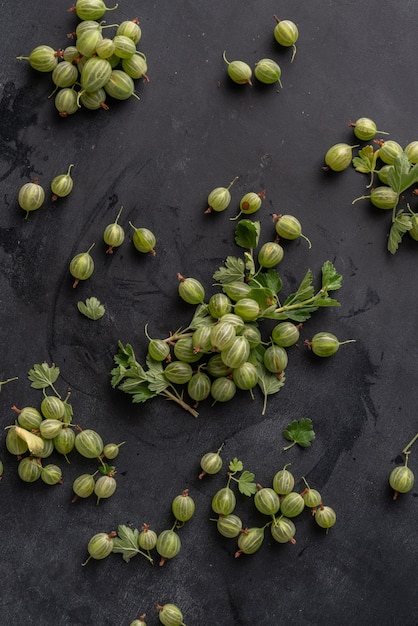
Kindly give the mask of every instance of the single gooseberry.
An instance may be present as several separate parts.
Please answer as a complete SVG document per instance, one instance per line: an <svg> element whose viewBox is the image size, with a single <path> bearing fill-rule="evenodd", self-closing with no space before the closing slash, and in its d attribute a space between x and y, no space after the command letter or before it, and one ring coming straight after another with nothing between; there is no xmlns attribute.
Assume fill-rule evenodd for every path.
<svg viewBox="0 0 418 626"><path fill-rule="evenodd" d="M183 623L183 615L181 610L174 604L169 603L164 605L157 605L156 607L159 612L159 621L165 626L185 626Z"/></svg>
<svg viewBox="0 0 418 626"><path fill-rule="evenodd" d="M281 69L279 65L274 60L267 58L263 58L258 61L255 65L254 74L257 80L265 84L273 84L278 82L282 89L281 74Z"/></svg>
<svg viewBox="0 0 418 626"><path fill-rule="evenodd" d="M238 537L238 551L234 554L235 558L237 558L242 554L254 554L261 546L263 542L264 538L265 531L265 527L253 527L241 531L240 535Z"/></svg>
<svg viewBox="0 0 418 626"><path fill-rule="evenodd" d="M125 233L123 229L118 222L120 216L123 209L122 205L119 211L114 222L106 226L103 233L103 238L104 242L108 247L105 253L111 254L113 253L113 249L121 246L125 238Z"/></svg>
<svg viewBox="0 0 418 626"><path fill-rule="evenodd" d="M335 335L329 332L319 332L314 335L311 340L305 340L305 344L311 349L314 354L321 357L328 357L334 355L338 351L340 346L349 343L357 341L352 339L340 342Z"/></svg>
<svg viewBox="0 0 418 626"><path fill-rule="evenodd" d="M70 164L66 174L62 174L57 176L52 180L51 185L51 190L53 194L52 201L56 201L60 196L60 198L68 196L71 192L73 188L73 180L70 175L71 168L74 167L74 164Z"/></svg>
<svg viewBox="0 0 418 626"><path fill-rule="evenodd" d="M274 18L276 21L276 25L273 32L275 40L281 45L285 47L292 47L293 49L291 60L293 62L296 52L296 43L298 39L299 35L298 29L296 25L293 21L287 19L285 20L281 20L274 14Z"/></svg>
<svg viewBox="0 0 418 626"><path fill-rule="evenodd" d="M181 548L181 541L179 535L172 529L163 530L158 536L155 548L158 553L161 557L159 564L160 566L164 565L165 561L168 559L174 558L179 552Z"/></svg>
<svg viewBox="0 0 418 626"><path fill-rule="evenodd" d="M154 257L156 253L155 248L156 243L156 238L152 231L144 227L136 228L130 221L129 224L134 231L133 235L132 240L134 246L139 252L144 253L149 253Z"/></svg>
<svg viewBox="0 0 418 626"><path fill-rule="evenodd" d="M250 66L246 63L242 61L238 60L233 61L229 62L226 57L226 50L223 53L223 58L228 67L227 68L227 72L232 81L238 84L248 84L252 87L252 70Z"/></svg>
<svg viewBox="0 0 418 626"><path fill-rule="evenodd" d="M353 127L353 131L355 136L359 139L363 141L367 141L373 139L376 134L389 134L383 131L377 130L377 127L374 121L369 118L365 117L361 117L355 122L350 122L349 126Z"/></svg>
<svg viewBox="0 0 418 626"><path fill-rule="evenodd" d="M71 261L69 266L69 270L71 274L75 279L73 285L73 289L77 286L80 280L86 280L91 277L94 271L94 261L90 253L95 244L93 243L86 252L79 253L73 257Z"/></svg>
<svg viewBox="0 0 418 626"><path fill-rule="evenodd" d="M20 189L18 193L18 201L19 205L26 213L25 219L28 219L29 213L38 209L41 207L45 199L45 192L42 186L38 182L36 178L33 182L25 183Z"/></svg>
<svg viewBox="0 0 418 626"><path fill-rule="evenodd" d="M195 503L193 499L189 494L188 489L184 489L182 493L174 498L172 502L172 512L176 520L183 523L191 519L194 514L195 510Z"/></svg>
<svg viewBox="0 0 418 626"><path fill-rule="evenodd" d="M230 183L227 187L218 187L213 189L209 194L207 199L208 207L204 213L209 213L213 211L217 212L221 212L225 210L229 205L231 201L231 195L229 190L234 183L239 177L237 175Z"/></svg>
<svg viewBox="0 0 418 626"><path fill-rule="evenodd" d="M105 558L111 554L113 549L113 538L118 534L114 531L108 533L97 533L89 540L87 548L89 555L88 559L81 565L85 566L91 558L96 560L100 560Z"/></svg>
<svg viewBox="0 0 418 626"><path fill-rule="evenodd" d="M273 219L275 222L275 229L278 236L285 239L290 240L294 240L301 237L307 241L309 248L311 248L311 243L309 239L302 233L302 229L300 221L294 216L289 214L274 214Z"/></svg>
<svg viewBox="0 0 418 626"><path fill-rule="evenodd" d="M179 281L178 292L181 298L187 303L195 305L204 303L205 291L203 285L196 279L190 277L186 278L179 273L178 272L177 277Z"/></svg>
<svg viewBox="0 0 418 626"><path fill-rule="evenodd" d="M322 168L325 170L330 169L334 171L339 172L347 169L352 162L352 149L359 145L351 146L345 143L337 143L329 148L325 155L325 159L326 167Z"/></svg>

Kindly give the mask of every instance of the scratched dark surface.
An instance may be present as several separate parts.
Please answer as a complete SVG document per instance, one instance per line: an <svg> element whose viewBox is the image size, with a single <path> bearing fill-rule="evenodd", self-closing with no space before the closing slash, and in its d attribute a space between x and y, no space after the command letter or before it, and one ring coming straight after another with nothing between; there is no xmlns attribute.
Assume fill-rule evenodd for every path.
<svg viewBox="0 0 418 626"><path fill-rule="evenodd" d="M63 0L43 2L41 7L27 0L0 3L3 36L0 40L0 219L1 379L19 376L0 391L1 421L4 428L16 420L11 406L39 405L42 393L30 387L26 372L37 362L55 363L61 369L60 390L71 388L75 423L98 430L105 441L125 442L116 461L118 491L108 500L71 502L74 477L97 466L73 452L68 465L59 454L52 457L63 469L63 485L25 484L17 475L17 461L6 450L3 431L0 455L5 470L0 485L1 517L1 624L8 626L127 626L143 612L149 625L159 623L155 605L173 602L181 607L187 626L277 626L372 624L412 626L417 623L417 488L393 501L387 477L417 429L416 243L406 236L395 256L385 250L391 213L372 208L367 199L352 206L352 200L366 192L367 177L351 169L334 176L322 171L324 152L336 142L357 143L347 122L369 116L403 146L418 138L416 65L418 8L415 2L326 0L275 3L268 0L120 2L117 10L104 16L109 24L139 16L143 36L138 47L147 55L149 83L136 82L140 101L111 102L110 111L82 111L63 120L54 108L50 76L37 73L17 58L43 42L55 48L68 46L67 35L78 22ZM145 323L153 337L163 337L189 322L194 310L177 296L177 272L200 279L209 295L217 291L212 276L228 255L242 255L234 242L234 217L240 197L247 191L266 189L266 202L254 218L261 221L261 242L275 237L271 213L294 213L312 242L311 251L304 241L288 243L279 271L286 294L294 290L309 267L317 280L322 263L329 258L345 279L338 295L341 307L317 311L302 329L302 340L327 329L342 339L356 339L329 359L316 359L303 344L290 350L285 387L270 399L264 417L261 397L240 393L228 404L201 403L198 419L160 397L138 406L109 385L118 340L132 343L141 359L146 353ZM296 521L296 545L274 543L267 528L263 547L255 554L235 559L236 541L222 538L211 520L211 497L226 481L226 473L199 481L199 460L205 452L215 450L224 442L224 463L237 456L263 486L270 486L273 475L289 462L301 491L303 475L337 513L337 524L327 533L316 527L306 510ZM123 524L139 528L145 521L158 532L172 525L171 499L187 487L196 502L196 515L180 531L182 550L161 568L138 556L127 565L117 553L82 567L90 537ZM46 189L54 176L65 171L73 163L73 194L26 217L16 202L19 186L37 176ZM227 77L222 51L251 65L263 57L273 57L281 65L283 86L236 86ZM284 451L283 428L300 417L311 417L317 437L310 448ZM73 289L68 267L71 257L93 244L96 269L90 280ZM296 21L300 33L294 62L288 49L280 48L273 39L274 14ZM126 242L113 256L106 255L101 233L122 205ZM226 185L236 176L231 207L225 213L205 215L207 194L215 187ZM156 257L138 254L132 245L129 222L150 228L157 236ZM106 306L105 316L96 323L80 315L76 302L94 295ZM249 527L266 522L246 497L238 495L238 512ZM409 465L418 471L418 452L413 450Z"/></svg>

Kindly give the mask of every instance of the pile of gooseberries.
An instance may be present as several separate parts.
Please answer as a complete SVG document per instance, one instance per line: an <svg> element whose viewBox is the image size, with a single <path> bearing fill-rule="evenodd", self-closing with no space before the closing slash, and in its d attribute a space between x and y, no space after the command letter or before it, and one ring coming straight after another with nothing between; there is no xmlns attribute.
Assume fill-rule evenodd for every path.
<svg viewBox="0 0 418 626"><path fill-rule="evenodd" d="M131 97L139 98L135 91L137 79L148 82L146 55L136 48L143 34L138 19L125 20L118 24L107 25L104 21L100 21L107 11L113 11L118 5L107 8L102 0L77 0L72 9L80 20L75 29L69 36L74 39L73 44L57 50L48 45L42 44L35 47L28 56L18 56L18 60L27 60L32 68L39 72L51 74L54 89L49 97L54 96L55 106L61 117L67 117L74 114L83 107L90 110L108 109L107 97L117 100L126 100ZM113 35L109 36L108 28L113 28Z"/></svg>
<svg viewBox="0 0 418 626"><path fill-rule="evenodd" d="M368 193L353 200L352 205L363 199L370 200L371 205L379 209L390 211L391 217L391 225L389 230L387 248L391 254L395 254L404 236L407 232L413 240L418 241L418 214L412 210L404 192L411 192L412 197L417 194L414 186L418 181L418 140L411 141L404 147L398 142L392 139L384 139L376 138L377 135L387 135L387 132L378 130L376 124L371 118L362 117L348 124L352 128L356 140L363 142L373 141L367 145L357 143L353 145L343 142L336 143L329 148L325 155L325 171L342 172L352 165L356 171L369 176ZM402 201L406 202L406 207L399 207ZM376 175L378 179L378 184L374 185ZM356 148L360 149L354 154Z"/></svg>
<svg viewBox="0 0 418 626"><path fill-rule="evenodd" d="M76 477L73 482L74 501L94 495L98 505L101 499L109 498L116 491L115 467L105 462L115 459L123 442L118 444L112 443L104 444L102 437L97 431L89 428L83 430L79 425L73 423L73 410L69 400L70 392L63 398L54 385L60 370L55 366L50 367L45 363L34 367L29 373L33 388L42 389L43 397L39 406L28 405L20 409L15 405L11 408L17 416L15 422L6 427L5 445L9 453L17 458L17 474L23 482L32 483L40 480L49 485L63 484L63 469L55 462L49 462L50 457L59 454L69 463L69 456L74 450L82 457L98 461L100 466L91 474L84 473ZM51 391L47 393L48 386Z"/></svg>

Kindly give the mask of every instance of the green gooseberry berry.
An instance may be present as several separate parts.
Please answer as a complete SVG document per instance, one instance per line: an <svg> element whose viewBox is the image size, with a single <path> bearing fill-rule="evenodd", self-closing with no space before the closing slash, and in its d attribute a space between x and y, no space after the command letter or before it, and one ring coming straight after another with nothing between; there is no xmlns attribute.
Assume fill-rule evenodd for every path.
<svg viewBox="0 0 418 626"><path fill-rule="evenodd" d="M212 509L216 514L224 516L229 515L234 511L236 504L236 498L235 494L230 487L226 486L218 490L214 495L212 499L211 504Z"/></svg>
<svg viewBox="0 0 418 626"><path fill-rule="evenodd" d="M36 458L30 457L25 457L20 460L18 466L18 474L21 479L25 482L32 483L39 479L41 475L42 469L40 462Z"/></svg>
<svg viewBox="0 0 418 626"><path fill-rule="evenodd" d="M404 151L407 156L410 163L414 164L418 163L418 140L417 142L416 140L411 142L405 147Z"/></svg>
<svg viewBox="0 0 418 626"><path fill-rule="evenodd" d="M393 171L393 165L386 164L379 169L377 173L378 173L378 177L381 183L385 184L383 185L388 185L389 175L390 172Z"/></svg>
<svg viewBox="0 0 418 626"><path fill-rule="evenodd" d="M236 280L238 281L233 281L222 286L223 290L228 297L235 302L242 298L246 298L251 290L250 285L244 281Z"/></svg>
<svg viewBox="0 0 418 626"><path fill-rule="evenodd" d="M244 336L240 335L235 338L230 346L221 351L221 356L224 363L229 367L234 369L239 367L248 361L250 353L250 346L248 341Z"/></svg>
<svg viewBox="0 0 418 626"><path fill-rule="evenodd" d="M204 400L210 395L211 385L211 381L209 377L203 372L198 371L197 373L193 374L187 385L187 393L195 402L199 402Z"/></svg>
<svg viewBox="0 0 418 626"><path fill-rule="evenodd" d="M146 614L144 613L137 619L135 619L131 622L129 626L147 626L146 621L145 623Z"/></svg>
<svg viewBox="0 0 418 626"><path fill-rule="evenodd" d="M241 554L245 554L249 555L254 553L259 550L263 542L265 533L265 526L260 528L256 527L249 528L241 531L237 541L239 549L235 553L235 558L238 558Z"/></svg>
<svg viewBox="0 0 418 626"><path fill-rule="evenodd" d="M61 117L65 118L77 112L79 108L78 99L78 95L76 91L72 88L68 87L69 88L63 88L59 90L55 97L54 104L59 113Z"/></svg>
<svg viewBox="0 0 418 626"><path fill-rule="evenodd" d="M222 293L214 293L210 298L208 304L208 310L210 314L213 318L218 319L223 316L223 315L232 311L232 305L231 301L226 294Z"/></svg>
<svg viewBox="0 0 418 626"><path fill-rule="evenodd" d="M295 525L292 520L282 516L273 521L270 527L272 538L279 543L285 543L289 542L295 545L296 541L294 538L296 531Z"/></svg>
<svg viewBox="0 0 418 626"><path fill-rule="evenodd" d="M72 487L75 494L75 498L73 499L73 503L78 497L82 498L86 498L92 495L94 491L95 482L94 478L94 474L90 474L84 473L74 479Z"/></svg>
<svg viewBox="0 0 418 626"><path fill-rule="evenodd" d="M103 36L100 28L99 27L95 29L89 29L81 33L77 38L75 44L80 54L80 55L91 58L96 52L96 48L99 43L103 40Z"/></svg>
<svg viewBox="0 0 418 626"><path fill-rule="evenodd" d="M136 52L136 46L133 40L125 35L121 34L116 34L113 38L114 50L114 54L122 59L128 59L133 56Z"/></svg>
<svg viewBox="0 0 418 626"><path fill-rule="evenodd" d="M289 493L293 490L295 482L294 476L290 471L286 469L289 464L286 464L283 469L279 470L274 476L272 485L274 489L278 495L285 495Z"/></svg>
<svg viewBox="0 0 418 626"><path fill-rule="evenodd" d="M319 332L314 335L311 340L305 340L305 344L311 349L314 354L321 357L328 357L334 355L338 351L340 346L349 343L357 341L352 339L340 342L335 335L329 332Z"/></svg>
<svg viewBox="0 0 418 626"><path fill-rule="evenodd" d="M156 238L152 231L147 228L143 227L136 228L130 221L129 224L132 228L134 232L132 239L133 245L139 252L144 253L148 253L155 257L156 252L155 249L156 242Z"/></svg>
<svg viewBox="0 0 418 626"><path fill-rule="evenodd" d="M230 220L234 220L238 219L241 215L246 214L252 214L257 212L261 208L262 202L266 197L264 189L258 193L254 192L249 192L245 194L242 197L240 201L239 208L240 210L236 217L230 218Z"/></svg>
<svg viewBox="0 0 418 626"><path fill-rule="evenodd" d="M183 622L183 615L181 610L175 605L171 603L169 603L162 605L157 605L156 607L158 611L159 621L165 626L185 626Z"/></svg>
<svg viewBox="0 0 418 626"><path fill-rule="evenodd" d="M148 524L143 524L140 532L138 536L138 545L141 549L146 550L151 550L155 548L157 541L158 536L156 532L152 530Z"/></svg>
<svg viewBox="0 0 418 626"><path fill-rule="evenodd" d="M179 295L183 300L189 304L195 305L204 303L205 294L205 290L202 284L197 279L190 277L185 278L182 274L178 273L177 277L179 281L178 290Z"/></svg>
<svg viewBox="0 0 418 626"><path fill-rule="evenodd" d="M91 277L94 271L94 261L90 253L95 244L93 243L86 252L79 253L73 257L71 261L69 266L69 270L71 274L74 278L73 289L77 286L80 281L84 281Z"/></svg>
<svg viewBox="0 0 418 626"><path fill-rule="evenodd" d="M330 169L336 172L339 172L347 169L352 162L352 152L355 147L360 147L357 145L351 146L346 143L342 142L335 144L328 149L325 155L325 161L326 165L325 170Z"/></svg>
<svg viewBox="0 0 418 626"><path fill-rule="evenodd" d="M275 229L278 236L284 239L290 240L294 240L301 237L307 241L309 249L311 247L311 243L309 239L302 233L302 229L300 221L294 216L289 214L274 214L273 219L275 222Z"/></svg>
<svg viewBox="0 0 418 626"><path fill-rule="evenodd" d="M193 371L191 366L189 363L181 361L173 361L168 363L163 371L165 378L171 383L180 385L187 384L193 375Z"/></svg>
<svg viewBox="0 0 418 626"><path fill-rule="evenodd" d="M51 419L44 419L41 423L39 427L40 434L43 439L54 439L59 433L63 427L63 423L61 420Z"/></svg>
<svg viewBox="0 0 418 626"><path fill-rule="evenodd" d="M67 61L61 61L52 72L51 77L52 81L57 88L63 88L72 87L77 81L79 73L76 65L71 62Z"/></svg>
<svg viewBox="0 0 418 626"><path fill-rule="evenodd" d="M280 507L281 512L284 516L288 518L292 518L297 516L302 513L305 507L305 502L301 494L295 492L291 492L283 496L281 500Z"/></svg>
<svg viewBox="0 0 418 626"><path fill-rule="evenodd" d="M213 211L217 212L221 212L225 210L229 205L231 201L231 194L229 190L238 178L239 178L237 175L229 184L227 187L218 187L213 189L209 194L207 199L208 207L204 213L210 213Z"/></svg>
<svg viewBox="0 0 418 626"><path fill-rule="evenodd" d="M219 321L211 327L210 338L211 345L213 351L221 351L227 348L232 344L236 337L236 333L235 326L231 323L223 321Z"/></svg>
<svg viewBox="0 0 418 626"><path fill-rule="evenodd" d="M274 18L276 22L276 25L273 32L275 40L281 45L285 47L292 47L293 49L291 60L293 62L296 52L296 43L299 37L299 33L298 28L294 22L288 19L284 20L280 20L275 14Z"/></svg>
<svg viewBox="0 0 418 626"><path fill-rule="evenodd" d="M376 124L372 119L365 117L361 117L354 122L350 122L349 126L353 127L353 131L355 136L359 139L363 141L367 141L372 139L378 134L389 134L386 132L378 130Z"/></svg>
<svg viewBox="0 0 418 626"><path fill-rule="evenodd" d="M219 353L211 356L208 360L206 366L206 370L210 376L215 377L213 378L225 377L229 376L232 372L232 368L228 366L223 362L221 353Z"/></svg>
<svg viewBox="0 0 418 626"><path fill-rule="evenodd" d="M411 230L410 228L408 232L411 237L416 241L418 241L418 214L414 213L412 213L410 217L411 217L411 221L412 225Z"/></svg>
<svg viewBox="0 0 418 626"><path fill-rule="evenodd" d="M396 467L391 472L389 478L389 483L391 487L394 491L393 499L396 500L399 493L407 493L413 488L414 484L414 474L405 462L405 465Z"/></svg>
<svg viewBox="0 0 418 626"><path fill-rule="evenodd" d="M239 316L244 322L248 322L255 321L258 317L260 313L260 307L257 301L252 298L242 298L236 302L234 306L234 310L235 314Z"/></svg>
<svg viewBox="0 0 418 626"><path fill-rule="evenodd" d="M32 68L40 72L52 72L58 64L58 60L63 54L63 50L55 50L51 47L47 45L39 45L32 50L28 56L21 56L15 57L19 60L27 60Z"/></svg>
<svg viewBox="0 0 418 626"><path fill-rule="evenodd" d="M104 88L109 80L113 70L111 65L108 59L103 59L97 56L86 59L80 73L80 80L81 90L90 93L95 92L102 88Z"/></svg>
<svg viewBox="0 0 418 626"><path fill-rule="evenodd" d="M210 393L215 402L228 402L235 396L236 392L236 386L232 379L227 377L220 376L213 381L211 385Z"/></svg>
<svg viewBox="0 0 418 626"><path fill-rule="evenodd" d="M116 35L123 35L129 37L136 44L138 44L142 36L142 32L140 27L138 18L135 18L131 20L125 20L119 24L116 31Z"/></svg>
<svg viewBox="0 0 418 626"><path fill-rule="evenodd" d="M269 372L273 373L278 374L282 373L284 369L286 369L288 362L288 356L286 351L283 347L273 344L266 349L264 353L263 358L264 365Z"/></svg>
<svg viewBox="0 0 418 626"><path fill-rule="evenodd" d="M69 10L74 10L77 16L81 20L96 20L103 16L106 11L112 11L118 8L118 3L113 7L107 7L103 0L76 0L75 6Z"/></svg>
<svg viewBox="0 0 418 626"><path fill-rule="evenodd" d="M254 495L254 504L259 512L265 515L273 516L279 511L280 507L280 500L278 495L272 488L266 487L262 487L261 485L257 485L258 491Z"/></svg>
<svg viewBox="0 0 418 626"><path fill-rule="evenodd" d="M232 374L232 378L235 384L239 389L244 390L251 390L257 385L258 381L258 374L256 366L250 362L246 361L241 365L233 370Z"/></svg>
<svg viewBox="0 0 418 626"><path fill-rule="evenodd" d="M41 468L41 477L40 475L42 481L49 485L62 484L62 471L60 467L55 464L51 463Z"/></svg>
<svg viewBox="0 0 418 626"><path fill-rule="evenodd" d="M211 475L217 474L221 470L223 465L223 461L220 455L223 445L223 443L216 452L211 452L205 453L202 457L200 461L200 466L202 471L199 475L199 479L202 479L206 474Z"/></svg>
<svg viewBox="0 0 418 626"><path fill-rule="evenodd" d="M75 443L75 435L74 431L70 428L62 428L58 433L52 440L55 448L58 452L66 457L68 453L72 451L74 447Z"/></svg>
<svg viewBox="0 0 418 626"><path fill-rule="evenodd" d="M277 324L273 329L271 335L272 340L274 344L283 348L286 348L296 344L300 337L299 326L289 321L285 321Z"/></svg>
<svg viewBox="0 0 418 626"><path fill-rule="evenodd" d="M257 80L265 84L274 84L278 82L282 89L281 74L281 69L277 62L271 59L267 58L261 58L255 65L254 74Z"/></svg>
<svg viewBox="0 0 418 626"><path fill-rule="evenodd" d="M161 559L159 563L160 566L164 565L165 561L168 559L174 558L180 552L181 546L181 541L179 535L172 529L166 529L161 532L158 536L155 548Z"/></svg>
<svg viewBox="0 0 418 626"><path fill-rule="evenodd" d="M122 205L119 211L114 222L106 226L103 233L103 238L104 242L108 247L105 253L112 254L114 249L121 246L125 238L125 233L123 229L118 222L120 216L123 209Z"/></svg>
<svg viewBox="0 0 418 626"><path fill-rule="evenodd" d="M228 67L227 68L227 72L232 81L238 84L247 84L252 86L252 70L250 66L246 63L240 60L236 60L229 62L226 57L226 50L223 53L223 58Z"/></svg>
<svg viewBox="0 0 418 626"><path fill-rule="evenodd" d="M370 199L370 202L376 207L381 209L386 210L394 209L398 203L399 199L399 196L397 192L389 186L383 185L372 189L369 195L364 195L359 197L352 201L352 204L356 203L359 200L366 199Z"/></svg>
<svg viewBox="0 0 418 626"><path fill-rule="evenodd" d="M46 419L62 420L65 414L65 405L63 401L56 396L49 395L45 395L41 403L40 409L43 416Z"/></svg>
<svg viewBox="0 0 418 626"><path fill-rule="evenodd" d="M125 442L118 443L120 444L110 443L105 445L102 453L103 457L109 459L109 460L114 459L119 455L120 448Z"/></svg>
<svg viewBox="0 0 418 626"><path fill-rule="evenodd" d="M101 108L105 110L109 110L109 108L105 102L107 97L107 95L104 89L101 88L94 92L89 92L83 91L79 93L79 103L83 106L89 110L97 110Z"/></svg>
<svg viewBox="0 0 418 626"><path fill-rule="evenodd" d="M117 485L116 481L113 475L114 472L110 472L112 473L108 475L103 475L98 478L95 483L94 488L94 492L97 497L97 505L101 501L99 500L111 497L114 493L116 491Z"/></svg>
<svg viewBox="0 0 418 626"><path fill-rule="evenodd" d="M73 188L73 180L70 174L71 169L74 167L74 164L70 164L66 174L62 174L58 175L52 180L51 185L51 190L53 194L52 201L55 201L59 198L65 197L69 195Z"/></svg>
<svg viewBox="0 0 418 626"><path fill-rule="evenodd" d="M38 182L37 178L32 182L26 183L19 189L18 196L18 201L19 205L26 213L25 219L27 219L30 212L37 210L41 207L45 199L45 192L42 186Z"/></svg>
<svg viewBox="0 0 418 626"><path fill-rule="evenodd" d="M127 74L133 79L138 79L142 78L145 82L149 82L149 77L147 76L147 72L148 68L145 54L143 52L137 51L134 55L129 58L122 59L122 67L123 71Z"/></svg>
<svg viewBox="0 0 418 626"><path fill-rule="evenodd" d="M176 359L189 363L193 363L201 359L202 355L194 350L193 342L191 335L186 337L181 337L175 342L173 350Z"/></svg>
<svg viewBox="0 0 418 626"><path fill-rule="evenodd" d="M118 100L126 100L133 96L138 100L141 98L135 93L135 87L133 79L125 71L118 69L113 69L108 80L103 86L108 95Z"/></svg>
<svg viewBox="0 0 418 626"><path fill-rule="evenodd" d="M336 521L336 513L334 509L328 506L321 505L315 512L314 518L316 522L321 528L328 529L335 525Z"/></svg>
<svg viewBox="0 0 418 626"><path fill-rule="evenodd" d="M393 140L388 140L386 141L379 141L377 142L380 147L378 155L381 160L386 164L393 165L396 157L403 152L402 146L397 142Z"/></svg>
<svg viewBox="0 0 418 626"><path fill-rule="evenodd" d="M262 342L261 332L255 323L249 322L245 324L243 330L239 333L246 338L249 343L250 348L254 348L260 345Z"/></svg>
<svg viewBox="0 0 418 626"><path fill-rule="evenodd" d="M195 510L195 503L193 499L189 494L189 489L184 489L181 494L175 497L172 502L171 509L172 507L172 512L176 520L183 523L191 519L194 514Z"/></svg>
<svg viewBox="0 0 418 626"><path fill-rule="evenodd" d="M236 538L241 532L243 524L241 519L237 515L233 514L227 515L220 515L217 521L217 529L220 534L225 537L230 538Z"/></svg>
<svg viewBox="0 0 418 626"><path fill-rule="evenodd" d="M92 558L96 560L101 560L105 558L111 554L113 550L113 539L118 534L114 531L108 533L97 533L89 540L87 548L89 555L88 559L81 565L85 566L89 561Z"/></svg>
<svg viewBox="0 0 418 626"><path fill-rule="evenodd" d="M75 448L83 457L88 458L99 458L103 451L103 441L100 435L95 431L91 429L84 429L86 430L81 430L76 434L75 441Z"/></svg>
<svg viewBox="0 0 418 626"><path fill-rule="evenodd" d="M15 405L11 408L19 415L17 419L19 426L30 431L39 429L39 426L43 418L40 412L36 408L28 406L22 409L18 409Z"/></svg>
<svg viewBox="0 0 418 626"><path fill-rule="evenodd" d="M261 247L258 252L257 259L260 266L264 268L273 268L277 265L282 261L284 255L284 251L281 245L275 242L265 242Z"/></svg>
<svg viewBox="0 0 418 626"><path fill-rule="evenodd" d="M109 59L115 52L115 45L112 39L103 37L97 44L95 50L95 54L100 58L105 59Z"/></svg>

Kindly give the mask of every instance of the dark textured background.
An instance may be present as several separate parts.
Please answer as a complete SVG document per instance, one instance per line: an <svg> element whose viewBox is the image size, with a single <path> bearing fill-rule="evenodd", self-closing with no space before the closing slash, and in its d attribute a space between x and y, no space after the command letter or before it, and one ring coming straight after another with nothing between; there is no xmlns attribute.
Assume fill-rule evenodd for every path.
<svg viewBox="0 0 418 626"><path fill-rule="evenodd" d="M139 16L143 35L138 47L147 55L149 84L137 83L140 101L112 102L110 111L84 111L62 120L54 108L51 79L14 58L42 43L63 48L77 21L64 1L0 3L2 21L0 85L0 271L2 378L20 376L1 391L1 422L5 428L16 418L10 407L39 404L41 397L25 377L34 363L54 362L61 368L60 389L71 388L75 423L97 429L106 441L126 441L116 462L118 491L97 507L93 498L72 505L71 481L93 465L73 453L68 466L58 457L64 473L64 485L24 484L17 476L16 461L1 444L5 472L1 484L1 624L48 626L124 626L146 611L148 625L157 624L156 603L174 602L182 608L187 626L366 624L413 626L417 621L417 489L393 502L387 476L416 430L416 282L417 244L407 237L394 257L385 250L391 213L373 209L367 200L352 206L351 201L364 193L368 178L350 169L337 176L322 172L324 153L335 142L356 143L347 122L366 115L403 145L418 138L416 107L417 4L408 0L273 2L262 0L143 2L121 0L118 10L105 16L108 24ZM304 241L289 243L279 269L285 294L295 289L309 267L318 279L322 263L329 258L344 277L339 309L319 310L303 327L302 340L327 329L342 339L356 339L330 360L315 359L304 346L290 350L286 386L271 398L263 418L259 393L254 402L241 393L226 405L202 403L198 419L158 397L141 406L110 387L109 376L118 340L133 343L140 359L146 354L145 323L154 338L188 324L194 310L177 297L177 272L200 279L210 296L216 290L211 276L228 255L240 256L229 219L245 191L265 189L267 197L260 214L262 242L275 237L270 213L294 213L314 245L310 251ZM199 459L223 443L225 464L236 455L264 486L288 462L302 490L302 475L338 513L337 525L327 534L316 527L306 511L297 521L297 545L278 545L267 537L258 554L234 559L235 541L221 538L210 519L212 494L224 484L225 474L199 481ZM145 521L158 531L171 526L171 499L187 487L196 502L196 516L181 529L182 551L161 569L138 557L126 564L118 554L81 568L90 536L128 523L139 528ZM19 186L36 176L46 188L54 176L65 171L73 163L74 190L70 197L31 214L27 220L16 202ZM229 81L221 53L226 49L228 58L254 63L262 57L273 57L281 64L283 88L237 86ZM291 420L311 417L317 436L311 448L283 451L282 431ZM295 60L273 40L274 13L297 22L300 33ZM68 266L72 257L92 244L96 270L91 279L73 291ZM121 207L128 240L113 256L106 255L101 232ZM207 194L215 187L228 184L236 176L240 177L231 190L233 199L229 212L205 216ZM128 221L156 232L157 256L141 256L132 247ZM95 323L78 314L76 301L94 295L106 305L106 315ZM238 510L248 526L263 523L244 496L238 497ZM418 454L413 450L409 466L416 470Z"/></svg>

